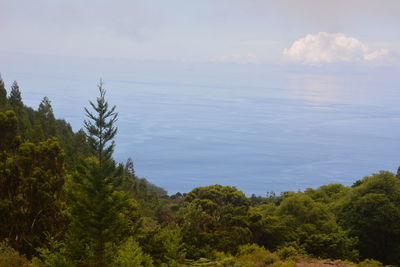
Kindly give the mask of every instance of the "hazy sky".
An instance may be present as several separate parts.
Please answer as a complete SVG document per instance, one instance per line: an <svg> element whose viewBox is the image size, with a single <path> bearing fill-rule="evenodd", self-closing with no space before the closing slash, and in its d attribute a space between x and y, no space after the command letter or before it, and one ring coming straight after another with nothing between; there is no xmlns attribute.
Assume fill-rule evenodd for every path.
<svg viewBox="0 0 400 267"><path fill-rule="evenodd" d="M365 63L377 62L387 64L397 64L400 51L400 0L284 0L275 1L263 0L209 0L193 1L181 0L157 1L117 0L113 1L99 0L84 1L72 0L0 0L0 52L11 52L35 54L47 54L67 56L83 56L113 58L189 61L220 61L245 63L286 62L294 62L313 65L355 61Z"/></svg>

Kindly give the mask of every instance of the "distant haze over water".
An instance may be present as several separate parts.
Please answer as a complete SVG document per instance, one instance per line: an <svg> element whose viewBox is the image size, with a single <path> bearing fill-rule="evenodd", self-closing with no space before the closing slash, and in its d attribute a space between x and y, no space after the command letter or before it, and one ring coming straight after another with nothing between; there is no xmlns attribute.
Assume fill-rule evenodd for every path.
<svg viewBox="0 0 400 267"><path fill-rule="evenodd" d="M25 104L37 108L42 96L48 96L52 102L56 116L70 122L75 130L80 128L84 119L83 107L88 105L88 100L94 100L98 93L96 86L101 76L106 85L108 102L116 105L119 113L117 145L114 157L119 161L124 161L129 157L133 158L137 175L146 178L151 182L166 189L170 193L190 191L194 187L214 184L233 185L249 195L253 193L263 195L270 191L278 192L303 189L331 183L350 185L355 181L382 169L395 171L400 163L400 94L398 70L352 66L311 67L300 71L293 66L202 63L185 62L175 63L55 58L48 56L38 60L21 56L13 65L1 66L0 70L8 88L13 80L18 80Z"/></svg>

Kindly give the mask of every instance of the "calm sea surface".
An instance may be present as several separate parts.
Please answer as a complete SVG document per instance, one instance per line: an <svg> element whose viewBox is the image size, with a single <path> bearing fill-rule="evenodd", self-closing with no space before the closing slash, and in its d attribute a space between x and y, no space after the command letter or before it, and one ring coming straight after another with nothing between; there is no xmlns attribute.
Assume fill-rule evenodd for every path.
<svg viewBox="0 0 400 267"><path fill-rule="evenodd" d="M87 61L79 63L64 63L48 60L29 68L29 64L21 69L17 66L3 66L2 75L8 86L15 78L20 84L25 103L37 108L41 97L48 96L52 102L56 115L69 121L75 129L81 128L83 119L83 107L97 96L96 85L101 75L104 81L109 102L116 105L119 113L117 145L114 157L119 161L124 161L129 157L133 158L137 174L166 189L170 193L190 191L193 187L213 184L234 185L248 194L264 194L269 191L301 190L330 183L339 183L350 185L356 180L383 169L395 171L400 163L400 96L399 79L394 72L364 68L356 71L352 68L337 70L306 69L301 71L277 66L237 66L213 64L197 65L193 64L127 63L109 62L103 65Z"/></svg>

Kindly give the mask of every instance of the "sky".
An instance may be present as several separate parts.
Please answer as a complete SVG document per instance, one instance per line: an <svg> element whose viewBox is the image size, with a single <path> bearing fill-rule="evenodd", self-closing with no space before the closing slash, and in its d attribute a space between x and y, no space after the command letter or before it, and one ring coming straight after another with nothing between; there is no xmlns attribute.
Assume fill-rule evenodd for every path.
<svg viewBox="0 0 400 267"><path fill-rule="evenodd" d="M313 65L322 65L339 62L355 62L363 64L391 65L398 64L398 54L400 54L400 2L396 0L282 0L278 1L260 0L212 0L192 1L182 0L158 1L118 0L114 1L100 0L93 1L63 0L0 0L0 53L10 53L40 55L46 54L60 56L163 61L204 62L228 62L244 64L260 64L267 63Z"/></svg>

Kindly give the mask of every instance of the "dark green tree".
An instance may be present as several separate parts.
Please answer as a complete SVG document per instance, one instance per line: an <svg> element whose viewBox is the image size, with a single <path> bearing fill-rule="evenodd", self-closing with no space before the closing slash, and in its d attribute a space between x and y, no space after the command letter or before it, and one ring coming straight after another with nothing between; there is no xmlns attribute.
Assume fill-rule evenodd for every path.
<svg viewBox="0 0 400 267"><path fill-rule="evenodd" d="M107 101L105 99L105 94L106 92L103 86L101 79L98 86L100 95L96 100L96 104L89 100L89 102L95 113L92 112L85 108L86 115L91 120L85 120L84 125L87 131L88 142L97 155L98 160L101 168L104 162L110 159L114 150L115 144L113 140L117 132L117 127L115 127L115 122L116 124L118 114L115 112L116 106L110 108Z"/></svg>
<svg viewBox="0 0 400 267"><path fill-rule="evenodd" d="M11 87L11 90L9 98L9 103L15 108L22 107L23 105L21 94L18 83L15 81L14 81Z"/></svg>
<svg viewBox="0 0 400 267"><path fill-rule="evenodd" d="M18 133L17 120L13 111L8 111L0 114L0 214L0 239L8 238L13 247L23 253L30 256L34 254L37 247L46 244L46 233L55 236L59 236L64 228L62 212L63 213L62 189L64 184L64 154L57 141L52 139L36 144L27 142L21 143Z"/></svg>
<svg viewBox="0 0 400 267"><path fill-rule="evenodd" d="M57 127L56 122L50 100L46 97L45 96L39 105L38 111L39 115L39 119L41 126L41 130L43 131L43 135L48 138L52 137L57 135Z"/></svg>
<svg viewBox="0 0 400 267"><path fill-rule="evenodd" d="M360 239L359 246L361 257L366 258L372 258L383 262L381 263L400 266L400 181L393 173L382 171L380 173L370 176L358 181L343 201L339 211L339 222L345 227L350 230L350 233Z"/></svg>
<svg viewBox="0 0 400 267"><path fill-rule="evenodd" d="M52 108L50 100L49 101L48 97L44 97L40 104L39 105L38 112L43 115L46 119L54 119L53 109Z"/></svg>
<svg viewBox="0 0 400 267"><path fill-rule="evenodd" d="M180 215L183 222L182 227L183 239L186 245L187 254L189 258L196 259L202 257L209 257L213 250L228 252L234 254L236 253L239 245L245 244L251 242L251 232L249 228L248 213L250 202L243 193L232 186L224 186L216 185L196 188L186 195L185 200L187 203L186 207L180 209Z"/></svg>
<svg viewBox="0 0 400 267"><path fill-rule="evenodd" d="M5 106L8 102L7 95L7 91L6 91L4 82L1 77L0 75L0 107L3 106Z"/></svg>
<svg viewBox="0 0 400 267"><path fill-rule="evenodd" d="M118 190L121 186L124 169L121 163L118 167L112 159L114 144L113 139L117 130L114 124L117 119L114 106L110 109L108 103L105 99L105 91L101 82L99 88L100 94L96 103L90 102L94 112L85 109L89 120L84 122L89 142L96 156L86 160L78 167L69 191L69 197L71 204L71 222L69 232L67 236L67 247L71 258L81 265L107 266L112 260L110 254L116 253L114 249L124 241L134 230L138 215L138 210L136 202L128 197L126 193Z"/></svg>

